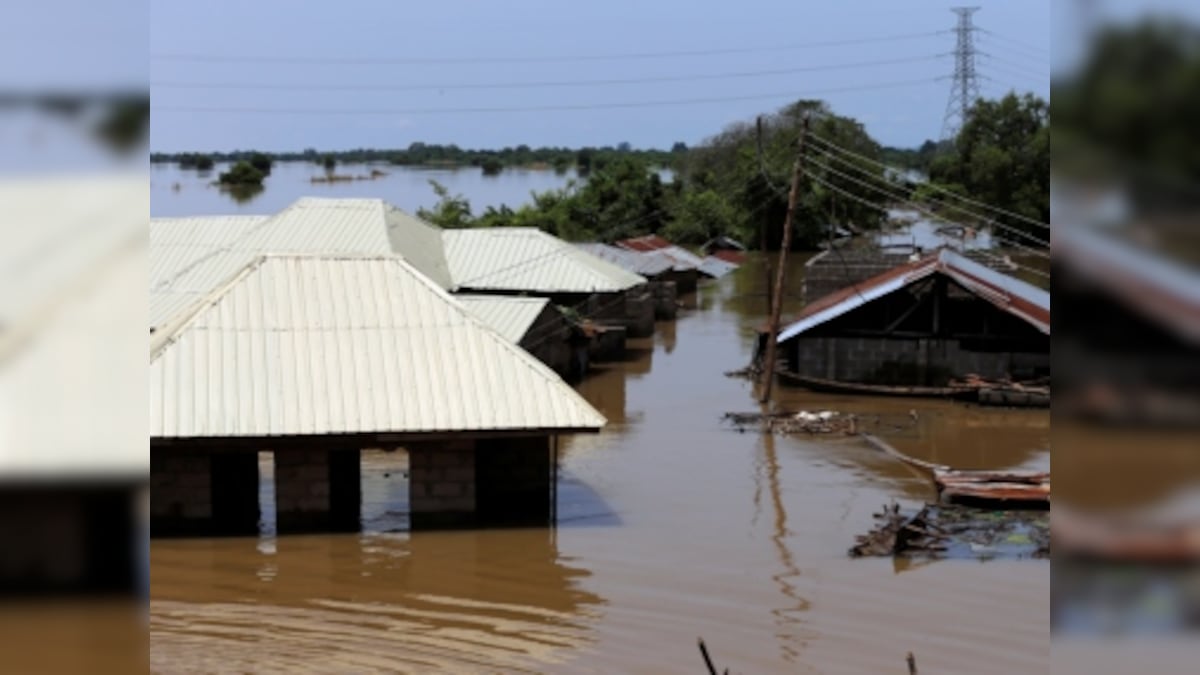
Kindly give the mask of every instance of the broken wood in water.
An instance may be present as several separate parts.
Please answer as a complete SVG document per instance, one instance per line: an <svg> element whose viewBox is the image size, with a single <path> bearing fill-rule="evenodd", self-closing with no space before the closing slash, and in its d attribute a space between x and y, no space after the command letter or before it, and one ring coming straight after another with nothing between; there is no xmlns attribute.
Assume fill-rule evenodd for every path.
<svg viewBox="0 0 1200 675"><path fill-rule="evenodd" d="M926 504L915 514L902 512L899 505L892 503L875 514L876 527L866 534L858 536L848 553L852 557L973 558L1043 558L1049 556L1050 538L1049 515L1044 511L998 511L948 504Z"/></svg>
<svg viewBox="0 0 1200 675"><path fill-rule="evenodd" d="M863 438L874 447L908 465L916 468L931 478L941 501L963 503L994 508L1022 507L1027 508L1050 508L1050 472L1009 470L961 470L916 459L902 453L878 437L868 434L862 434Z"/></svg>

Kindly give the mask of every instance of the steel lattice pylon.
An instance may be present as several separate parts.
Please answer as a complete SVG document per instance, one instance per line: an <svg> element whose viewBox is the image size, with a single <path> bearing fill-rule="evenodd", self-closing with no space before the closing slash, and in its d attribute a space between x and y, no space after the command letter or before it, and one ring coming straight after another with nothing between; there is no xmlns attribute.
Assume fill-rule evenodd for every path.
<svg viewBox="0 0 1200 675"><path fill-rule="evenodd" d="M943 140L953 139L967 120L971 106L980 96L975 59L976 55L972 17L979 7L956 7L951 9L959 16L956 28L955 66L950 94L945 113L941 136Z"/></svg>

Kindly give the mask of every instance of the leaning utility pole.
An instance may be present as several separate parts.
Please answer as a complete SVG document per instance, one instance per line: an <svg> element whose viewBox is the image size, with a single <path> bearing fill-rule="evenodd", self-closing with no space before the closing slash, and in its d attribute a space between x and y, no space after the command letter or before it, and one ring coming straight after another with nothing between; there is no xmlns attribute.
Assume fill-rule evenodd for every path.
<svg viewBox="0 0 1200 675"><path fill-rule="evenodd" d="M956 28L955 66L950 94L945 112L941 136L942 140L950 140L956 137L959 130L966 124L970 109L980 95L975 63L976 51L974 41L975 28L972 23L972 16L980 7L955 7L951 9L959 16Z"/></svg>
<svg viewBox="0 0 1200 675"><path fill-rule="evenodd" d="M764 403L769 402L776 373L776 344L782 307L787 255L791 245L791 236L800 183L804 170L805 145L809 127L809 118L807 113L803 119L788 201L788 206L785 220L773 294L770 320L763 364L762 394L759 402Z"/></svg>

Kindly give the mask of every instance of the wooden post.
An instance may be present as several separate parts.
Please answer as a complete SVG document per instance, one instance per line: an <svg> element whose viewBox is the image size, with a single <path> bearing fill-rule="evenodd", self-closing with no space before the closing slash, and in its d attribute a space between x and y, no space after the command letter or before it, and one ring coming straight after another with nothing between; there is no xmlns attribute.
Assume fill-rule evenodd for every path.
<svg viewBox="0 0 1200 675"><path fill-rule="evenodd" d="M803 120L788 201L788 207L785 221L772 301L772 306L766 348L766 355L763 364L763 378L760 402L765 403L770 400L775 376L776 346L783 301L783 289L785 280L786 260L791 244L791 237L795 209L798 198L800 181L804 170L804 158L806 137L808 133L809 119L807 113Z"/></svg>

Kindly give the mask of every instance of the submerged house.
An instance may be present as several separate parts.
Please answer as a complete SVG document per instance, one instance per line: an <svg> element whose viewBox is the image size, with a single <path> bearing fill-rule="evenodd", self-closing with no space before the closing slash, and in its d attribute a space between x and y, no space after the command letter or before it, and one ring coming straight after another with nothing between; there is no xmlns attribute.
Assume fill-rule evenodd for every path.
<svg viewBox="0 0 1200 675"><path fill-rule="evenodd" d="M717 251L703 258L657 235L647 235L615 242L617 246L630 250L658 252L667 256L676 262L676 271L691 273L690 281L680 282L681 288L680 292L691 292L695 287L695 281L699 278L719 278L738 268L743 261L742 254L732 251Z"/></svg>
<svg viewBox="0 0 1200 675"><path fill-rule="evenodd" d="M967 375L991 379L1031 380L1050 376L1050 294L1021 280L997 272L950 249L943 249L828 294L807 304L797 318L781 326L778 341L784 378L811 386L853 389L859 384L870 387L919 388L912 393L932 393Z"/></svg>
<svg viewBox="0 0 1200 675"><path fill-rule="evenodd" d="M677 282L679 273L675 271L676 262L665 254L657 251L637 251L626 249L603 243L578 243L574 245L592 255L618 266L627 271L645 277L648 281L648 287L655 301L655 318L662 320L670 320L675 318L677 312L679 292Z"/></svg>
<svg viewBox="0 0 1200 675"><path fill-rule="evenodd" d="M466 309L502 336L523 349L561 375L575 377L582 373L573 372L573 350L571 342L573 327L548 298L495 295L458 294L454 296Z"/></svg>
<svg viewBox="0 0 1200 675"><path fill-rule="evenodd" d="M588 317L601 327L620 327L630 337L652 336L654 329L654 304L645 277L625 270L538 229L513 227L452 230L443 230L444 254L456 292L493 295L524 295L544 297L580 316Z"/></svg>
<svg viewBox="0 0 1200 675"><path fill-rule="evenodd" d="M259 528L260 452L273 453L277 532L355 530L360 528L360 451L371 447L407 451L412 528L533 524L552 522L558 434L599 431L606 419L550 369L473 315L465 306L406 261L395 256L285 254L256 256L184 311L158 327L150 342L150 515L153 534L255 534Z"/></svg>
<svg viewBox="0 0 1200 675"><path fill-rule="evenodd" d="M483 236L463 235L456 231L444 231L410 215L380 199L342 199L302 198L271 216L227 216L151 219L150 329L153 334L163 323L202 299L217 286L261 254L343 254L393 256L404 260L440 288L455 293L461 291L515 296L528 295L541 296L569 306L581 306L581 315L600 307L623 330L628 326L635 333L653 330L653 309L648 298L641 300L646 280L592 257L547 234L519 230L516 235ZM538 353L550 359L546 362L564 377L570 373L559 354L572 345L542 345ZM497 245L502 240L525 244L506 247ZM617 296L621 296L620 311L614 311ZM448 256L454 254L454 276Z"/></svg>

